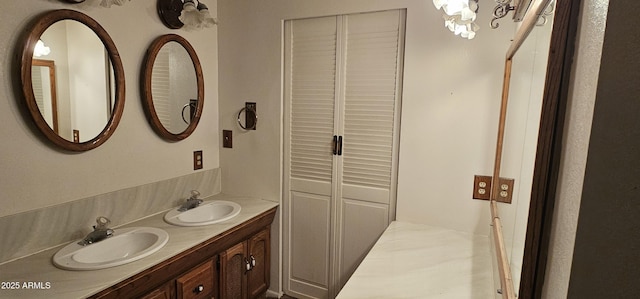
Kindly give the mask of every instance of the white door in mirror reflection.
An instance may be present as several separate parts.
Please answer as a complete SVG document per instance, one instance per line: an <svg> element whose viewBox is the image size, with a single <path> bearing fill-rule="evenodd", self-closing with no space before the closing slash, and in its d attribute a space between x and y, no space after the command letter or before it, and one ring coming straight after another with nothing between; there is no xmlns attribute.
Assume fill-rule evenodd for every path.
<svg viewBox="0 0 640 299"><path fill-rule="evenodd" d="M70 141L74 141L73 132L79 132L79 139L75 142L85 142L97 136L105 127L112 113L114 88L113 83L113 71L106 51L102 42L90 28L79 22L72 20L63 20L53 24L42 34L40 39L51 49L49 54L38 58L45 59L54 63L52 76L42 76L45 71L35 63L38 59L34 59L34 67L32 73L34 96L37 89L46 86L51 88L42 88L42 106L38 105L43 116L51 128L60 136ZM48 104L47 93L55 100L55 105ZM55 86L49 83L55 81Z"/></svg>
<svg viewBox="0 0 640 299"><path fill-rule="evenodd" d="M190 55L183 46L176 42L172 41L165 44L158 53L154 62L151 81L151 89L153 96L153 104L157 115L160 121L166 130L174 134L179 134L185 131L190 123L195 111L197 105L198 91L196 73Z"/></svg>
<svg viewBox="0 0 640 299"><path fill-rule="evenodd" d="M33 59L32 70L32 86L36 103L40 112L47 123L57 134L58 132L56 87L55 74L55 61L38 59Z"/></svg>

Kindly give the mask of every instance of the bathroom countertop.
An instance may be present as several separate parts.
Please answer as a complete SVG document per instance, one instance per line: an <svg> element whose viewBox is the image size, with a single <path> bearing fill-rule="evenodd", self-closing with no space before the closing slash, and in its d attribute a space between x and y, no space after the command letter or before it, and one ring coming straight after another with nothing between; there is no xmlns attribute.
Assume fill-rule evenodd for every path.
<svg viewBox="0 0 640 299"><path fill-rule="evenodd" d="M340 292L335 299L412 298L434 298L443 299L476 298L480 299L495 298L491 250L488 236L474 235L426 225L401 222L391 223Z"/></svg>
<svg viewBox="0 0 640 299"><path fill-rule="evenodd" d="M132 227L145 226L163 229L169 234L169 239L166 245L158 251L143 259L119 266L105 269L89 271L72 271L57 269L52 263L52 256L64 245L34 254L0 266L0 298L84 298L101 291L178 254L196 245L228 230L260 214L278 206L278 203L252 198L219 194L206 198L202 200L227 200L236 202L242 206L240 214L229 220L217 224L195 227L180 227L166 223L163 219L165 212L159 213L128 224L122 227Z"/></svg>

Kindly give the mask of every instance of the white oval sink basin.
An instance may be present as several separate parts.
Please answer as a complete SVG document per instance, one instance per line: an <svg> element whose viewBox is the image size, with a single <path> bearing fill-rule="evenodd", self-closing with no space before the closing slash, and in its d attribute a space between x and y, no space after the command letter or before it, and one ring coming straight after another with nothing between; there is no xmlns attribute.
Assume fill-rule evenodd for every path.
<svg viewBox="0 0 640 299"><path fill-rule="evenodd" d="M128 228L116 229L112 237L103 240L89 245L83 246L73 242L59 250L53 257L53 262L56 267L68 270L95 270L118 266L141 259L150 255L162 248L167 242L169 237L166 231L157 228L147 227L134 227Z"/></svg>
<svg viewBox="0 0 640 299"><path fill-rule="evenodd" d="M234 202L219 200L205 201L197 207L183 212L178 211L178 208L175 208L165 214L164 218L168 223L180 226L200 226L214 224L228 220L238 215L241 210L241 206Z"/></svg>

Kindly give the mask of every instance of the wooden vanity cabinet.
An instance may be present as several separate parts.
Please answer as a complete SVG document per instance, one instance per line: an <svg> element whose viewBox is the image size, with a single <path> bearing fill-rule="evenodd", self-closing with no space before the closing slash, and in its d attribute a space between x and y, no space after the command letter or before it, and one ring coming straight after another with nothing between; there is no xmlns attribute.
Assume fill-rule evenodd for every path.
<svg viewBox="0 0 640 299"><path fill-rule="evenodd" d="M220 254L220 297L223 299L251 299L258 298L268 290L270 275L270 266L270 227L266 227L248 239L233 246Z"/></svg>
<svg viewBox="0 0 640 299"><path fill-rule="evenodd" d="M277 208L273 208L204 242L197 245L94 295L88 298L103 299L111 298L115 299L132 298L155 299L201 299L208 298L234 299L257 298L263 295L269 287L270 255L270 227Z"/></svg>

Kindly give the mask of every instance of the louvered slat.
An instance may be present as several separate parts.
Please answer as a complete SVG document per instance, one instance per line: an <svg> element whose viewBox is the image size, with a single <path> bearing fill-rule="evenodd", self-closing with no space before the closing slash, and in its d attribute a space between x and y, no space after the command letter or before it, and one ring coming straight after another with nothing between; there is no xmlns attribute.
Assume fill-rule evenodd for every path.
<svg viewBox="0 0 640 299"><path fill-rule="evenodd" d="M292 25L291 66L291 103L290 128L291 178L331 182L332 176L332 143L334 116L336 61L336 35L335 22L330 26L318 26L311 21L299 20Z"/></svg>
<svg viewBox="0 0 640 299"><path fill-rule="evenodd" d="M349 17L349 25L347 35L344 126L343 173L342 180L344 184L356 185L386 189L390 188L392 176L393 132L395 99L396 97L398 44L399 28L397 22L387 22L380 26L367 26L364 22L358 23L359 19Z"/></svg>
<svg viewBox="0 0 640 299"><path fill-rule="evenodd" d="M41 68L33 66L32 69L32 85L33 91L37 106L41 112L42 115L45 115L44 110L45 112L44 103L44 94L42 77Z"/></svg>
<svg viewBox="0 0 640 299"><path fill-rule="evenodd" d="M158 53L154 62L154 65L152 73L151 87L153 98L154 110L162 124L167 128L171 128L172 118L170 113L171 109L169 101L170 101L170 72L169 51L161 49Z"/></svg>

